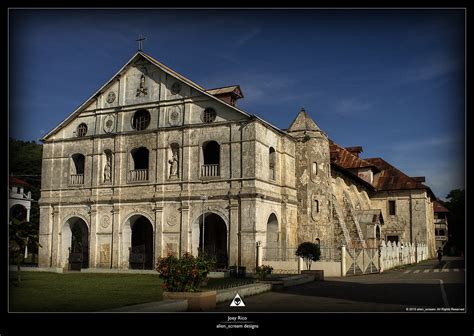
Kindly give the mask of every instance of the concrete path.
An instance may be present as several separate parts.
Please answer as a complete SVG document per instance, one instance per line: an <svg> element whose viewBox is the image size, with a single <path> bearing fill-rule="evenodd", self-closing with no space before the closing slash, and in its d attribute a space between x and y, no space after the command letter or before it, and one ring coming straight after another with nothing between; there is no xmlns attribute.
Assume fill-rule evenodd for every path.
<svg viewBox="0 0 474 336"><path fill-rule="evenodd" d="M228 303L217 304L215 311L236 312L383 312L390 311L394 312L417 311L462 311L465 306L465 283L464 260L460 258L450 257L445 257L440 265L436 259L395 270L389 270L380 274L365 275L339 278L328 278L320 282L314 282L250 297L244 299L245 307L230 307Z"/></svg>

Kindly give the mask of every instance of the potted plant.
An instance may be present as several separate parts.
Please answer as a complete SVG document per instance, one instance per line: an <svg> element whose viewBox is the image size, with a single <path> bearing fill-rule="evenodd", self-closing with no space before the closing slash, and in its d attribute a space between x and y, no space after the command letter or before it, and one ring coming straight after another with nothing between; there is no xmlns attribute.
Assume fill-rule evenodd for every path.
<svg viewBox="0 0 474 336"><path fill-rule="evenodd" d="M172 255L158 258L155 270L159 272L159 276L164 280L162 287L164 288L163 299L188 299L188 310L193 311L198 311L207 310L215 307L216 301L216 291L201 291L200 287L210 271L214 266L214 262L202 254L195 258L191 253L185 253L180 259Z"/></svg>
<svg viewBox="0 0 474 336"><path fill-rule="evenodd" d="M296 256L303 258L306 264L307 271L304 270L300 273L305 274L310 274L315 276L315 280L324 280L324 270L311 270L311 265L313 261L319 261L321 253L319 245L311 242L304 242L300 244L295 252Z"/></svg>
<svg viewBox="0 0 474 336"><path fill-rule="evenodd" d="M268 265L260 265L262 266L257 266L255 270L257 277L258 280L263 281L267 276L268 275L272 273L273 269L274 268Z"/></svg>

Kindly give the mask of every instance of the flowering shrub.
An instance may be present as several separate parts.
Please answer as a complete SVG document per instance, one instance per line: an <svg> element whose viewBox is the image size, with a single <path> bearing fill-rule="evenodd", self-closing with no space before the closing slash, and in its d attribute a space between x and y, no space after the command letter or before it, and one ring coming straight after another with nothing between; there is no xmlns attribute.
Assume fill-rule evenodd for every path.
<svg viewBox="0 0 474 336"><path fill-rule="evenodd" d="M259 280L264 280L267 275L267 274L271 274L272 270L273 272L273 267L272 267L268 265L262 265L257 267L256 267L255 271Z"/></svg>
<svg viewBox="0 0 474 336"><path fill-rule="evenodd" d="M186 253L180 258L178 258L173 255L158 258L155 270L159 273L159 277L165 281L162 286L165 291L176 292L194 292L199 291L199 287L202 281L206 278L208 273L214 266L214 262L204 255L200 254L198 257L194 257L191 253Z"/></svg>

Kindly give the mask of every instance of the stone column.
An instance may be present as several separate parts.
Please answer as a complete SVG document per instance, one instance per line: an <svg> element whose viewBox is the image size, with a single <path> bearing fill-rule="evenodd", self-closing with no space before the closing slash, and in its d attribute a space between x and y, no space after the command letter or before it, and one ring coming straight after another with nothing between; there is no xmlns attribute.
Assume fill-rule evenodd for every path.
<svg viewBox="0 0 474 336"><path fill-rule="evenodd" d="M346 262L345 264L346 256L346 247L347 246L343 245L341 247L341 276L344 277L346 276Z"/></svg>
<svg viewBox="0 0 474 336"><path fill-rule="evenodd" d="M256 251L257 259L256 266L259 267L261 266L263 262L263 258L262 251L261 243L262 242L258 241L256 243Z"/></svg>
<svg viewBox="0 0 474 336"><path fill-rule="evenodd" d="M162 257L163 255L163 206L159 202L155 203L155 208L153 209L155 216L155 254L154 252L155 258L155 262L158 257Z"/></svg>
<svg viewBox="0 0 474 336"><path fill-rule="evenodd" d="M229 266L238 265L238 258L239 248L238 244L239 232L238 213L239 209L238 200L231 200L229 207L229 233L228 237L229 237L228 247L229 259Z"/></svg>
<svg viewBox="0 0 474 336"><path fill-rule="evenodd" d="M187 201L183 201L180 210L180 216L181 220L180 221L181 225L180 226L180 249L179 254L181 257L184 253L188 252L191 253L189 241L189 204Z"/></svg>
<svg viewBox="0 0 474 336"><path fill-rule="evenodd" d="M96 205L92 205L89 212L90 217L89 220L90 226L89 231L89 264L88 266L92 268L96 268L97 266L97 262L96 258L97 254L97 218L98 218L97 213L97 207Z"/></svg>
<svg viewBox="0 0 474 336"><path fill-rule="evenodd" d="M120 244L121 244L120 236L119 231L120 233L120 217L119 208L114 207L111 211L112 215L112 219L111 248L111 256L112 260L111 262L112 268L120 268L121 248Z"/></svg>
<svg viewBox="0 0 474 336"><path fill-rule="evenodd" d="M51 243L51 267L62 267L60 262L61 256L60 250L61 236L59 232L60 224L60 212L58 208L54 206L52 213L52 229L51 236L52 234Z"/></svg>

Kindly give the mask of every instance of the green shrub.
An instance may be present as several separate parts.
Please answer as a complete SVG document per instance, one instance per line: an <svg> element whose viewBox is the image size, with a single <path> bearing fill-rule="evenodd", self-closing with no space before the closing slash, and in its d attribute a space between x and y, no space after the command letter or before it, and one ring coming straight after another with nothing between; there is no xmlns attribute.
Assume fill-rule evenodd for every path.
<svg viewBox="0 0 474 336"><path fill-rule="evenodd" d="M215 262L202 254L195 258L191 253L186 253L180 258L178 258L173 255L158 258L155 270L159 273L159 277L165 281L162 286L165 291L176 292L195 292L200 291L199 287L206 278L209 271L213 269Z"/></svg>

